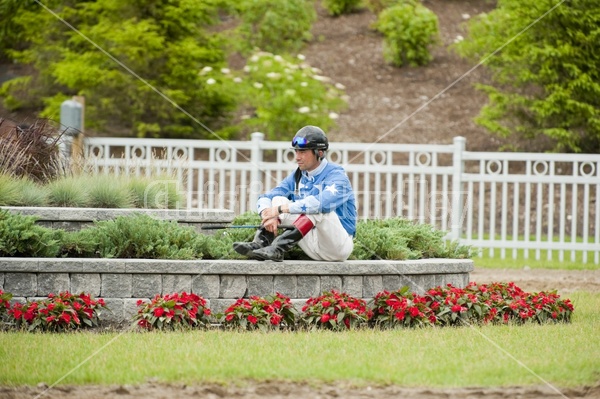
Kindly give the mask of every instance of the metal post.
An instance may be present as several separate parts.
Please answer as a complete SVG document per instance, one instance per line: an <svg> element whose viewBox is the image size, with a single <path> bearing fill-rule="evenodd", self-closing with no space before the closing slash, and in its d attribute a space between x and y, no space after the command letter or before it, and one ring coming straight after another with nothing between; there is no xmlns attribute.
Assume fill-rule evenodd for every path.
<svg viewBox="0 0 600 399"><path fill-rule="evenodd" d="M466 147L466 138L458 136L453 139L454 146L453 159L453 165L452 194L452 202L451 217L452 221L451 230L451 240L460 240L463 207L462 190L462 176L464 169L464 165L462 157Z"/></svg>
<svg viewBox="0 0 600 399"><path fill-rule="evenodd" d="M67 161L71 159L72 147L74 138L83 131L83 105L77 101L72 99L62 102L60 110L60 124L64 130L59 145L62 153Z"/></svg>

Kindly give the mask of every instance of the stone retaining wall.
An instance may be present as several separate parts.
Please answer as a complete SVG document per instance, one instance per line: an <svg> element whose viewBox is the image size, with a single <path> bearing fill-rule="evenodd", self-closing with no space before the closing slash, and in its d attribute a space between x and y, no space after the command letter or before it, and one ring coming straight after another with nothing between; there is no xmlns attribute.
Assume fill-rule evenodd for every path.
<svg viewBox="0 0 600 399"><path fill-rule="evenodd" d="M67 290L73 293L87 292L97 298L103 298L112 312L104 312L101 320L118 323L129 321L137 309L136 302L140 299L148 299L157 294L166 294L183 291L196 293L208 300L208 305L215 314L222 311L240 297L263 296L279 292L290 297L296 305L303 304L308 298L318 296L324 291L335 289L366 300L383 290L396 290L406 285L414 292L421 293L433 287L450 283L459 287L465 287L469 281L469 272L473 270L473 260L431 259L408 261L362 261L328 262L306 261L263 262L248 260L209 260L175 261L166 260L45 258L0 258L0 289L12 293L15 301L33 300L45 297L49 294Z"/></svg>

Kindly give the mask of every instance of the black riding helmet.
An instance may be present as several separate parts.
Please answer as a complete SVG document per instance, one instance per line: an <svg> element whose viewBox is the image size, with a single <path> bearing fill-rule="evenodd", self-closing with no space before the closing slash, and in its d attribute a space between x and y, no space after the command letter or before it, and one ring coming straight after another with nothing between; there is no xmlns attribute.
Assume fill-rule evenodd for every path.
<svg viewBox="0 0 600 399"><path fill-rule="evenodd" d="M320 150L327 151L329 145L328 140L323 130L318 127L309 125L300 129L295 135L292 141L292 148L297 149L305 149Z"/></svg>

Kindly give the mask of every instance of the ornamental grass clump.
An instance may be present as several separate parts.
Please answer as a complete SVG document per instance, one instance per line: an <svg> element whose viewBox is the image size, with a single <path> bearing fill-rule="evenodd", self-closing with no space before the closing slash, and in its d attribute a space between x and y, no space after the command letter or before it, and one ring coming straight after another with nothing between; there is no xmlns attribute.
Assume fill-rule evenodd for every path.
<svg viewBox="0 0 600 399"><path fill-rule="evenodd" d="M157 295L149 302L145 302L142 300L137 300L138 311L134 318L134 326L136 326L149 331L154 330L179 330L195 328L205 328L210 325L211 310L207 306L207 301L202 297L193 293L182 292L178 293L167 294L163 296Z"/></svg>
<svg viewBox="0 0 600 399"><path fill-rule="evenodd" d="M363 299L355 298L345 293L341 293L335 290L325 292L320 296L316 298L309 298L306 303L302 308L302 313L299 319L300 324L306 328L311 330L320 329L328 329L336 331L351 329L366 325L372 315L372 311L367 307L367 303Z"/></svg>
<svg viewBox="0 0 600 399"><path fill-rule="evenodd" d="M57 295L49 294L47 299L28 302L26 304L16 303L13 306L8 312L17 327L25 328L29 331L61 332L88 327L98 327L102 308L106 308L106 304L102 298L96 300L88 293L82 293L78 295L74 295L67 291L62 291Z"/></svg>
<svg viewBox="0 0 600 399"><path fill-rule="evenodd" d="M264 297L253 296L248 299L240 298L233 304L226 309L224 313L217 315L217 319L220 320L223 326L228 329L269 331L267 330L292 329L295 327L297 313L292 304L290 298L277 292L275 295Z"/></svg>

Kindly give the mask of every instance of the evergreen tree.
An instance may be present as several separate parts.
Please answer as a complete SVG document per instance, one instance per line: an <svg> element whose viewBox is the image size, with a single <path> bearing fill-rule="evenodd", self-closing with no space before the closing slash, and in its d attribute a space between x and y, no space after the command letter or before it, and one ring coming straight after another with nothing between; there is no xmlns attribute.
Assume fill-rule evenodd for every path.
<svg viewBox="0 0 600 399"><path fill-rule="evenodd" d="M482 110L476 121L497 135L522 139L549 139L552 150L600 153L600 53L597 48L600 41L600 0L499 0L496 9L490 13L481 15L470 23L469 38L456 46L460 54L475 59L481 59L499 50L489 58L485 58L485 65L492 70L495 84L478 86L489 95L489 102Z"/></svg>
<svg viewBox="0 0 600 399"><path fill-rule="evenodd" d="M68 1L48 0L41 5L17 9L11 16L11 29L19 30L19 36L26 44L25 48L6 50L15 61L33 66L36 73L5 82L1 91L6 106L11 109L44 107L43 116L58 120L60 104L73 95L86 96L86 127L98 129L119 127L140 137L177 137L200 138L212 137L196 120L214 128L224 125L227 113L235 106L234 97L225 91L214 89L199 72L206 66L219 67L225 64L225 57L218 35L207 33L207 28L217 22L218 0L195 1L191 0L122 0Z"/></svg>

